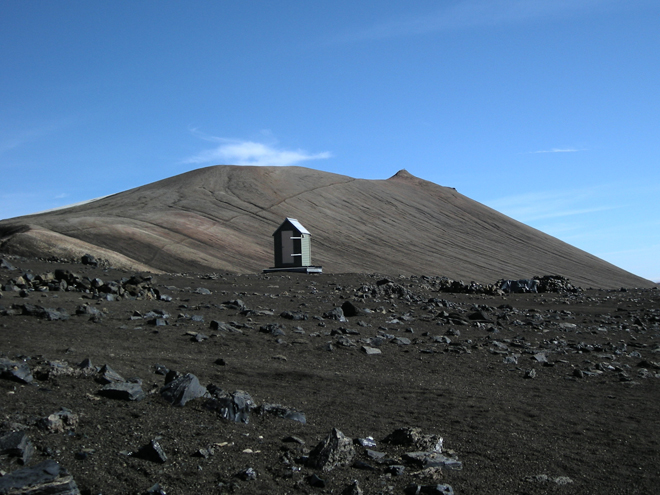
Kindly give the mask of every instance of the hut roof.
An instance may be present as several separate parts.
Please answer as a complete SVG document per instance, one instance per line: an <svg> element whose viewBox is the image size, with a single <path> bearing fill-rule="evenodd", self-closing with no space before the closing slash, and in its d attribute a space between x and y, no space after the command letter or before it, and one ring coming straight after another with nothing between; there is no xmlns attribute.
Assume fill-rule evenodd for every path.
<svg viewBox="0 0 660 495"><path fill-rule="evenodd" d="M287 217L285 221L280 227L281 228L287 221L293 225L300 233L310 235L312 234L296 219L294 218Z"/></svg>

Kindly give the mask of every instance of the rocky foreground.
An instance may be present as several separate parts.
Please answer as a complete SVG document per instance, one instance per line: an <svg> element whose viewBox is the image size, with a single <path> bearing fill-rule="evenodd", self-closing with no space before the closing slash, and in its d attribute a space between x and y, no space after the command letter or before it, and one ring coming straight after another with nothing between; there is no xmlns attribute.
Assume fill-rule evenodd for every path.
<svg viewBox="0 0 660 495"><path fill-rule="evenodd" d="M152 275L117 271L89 258L78 264L5 257L0 263L0 494L227 493L465 494L504 493L656 493L660 475L657 459L660 437L660 293L657 289L583 290L558 277L539 278L538 293L505 293L500 284L478 285L434 277L387 278L381 275L258 275L208 274Z"/></svg>

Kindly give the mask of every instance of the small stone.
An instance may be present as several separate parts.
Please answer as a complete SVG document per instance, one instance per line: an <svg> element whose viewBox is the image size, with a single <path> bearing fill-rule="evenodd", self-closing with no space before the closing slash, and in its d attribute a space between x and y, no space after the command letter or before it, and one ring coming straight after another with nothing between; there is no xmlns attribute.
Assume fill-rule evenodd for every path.
<svg viewBox="0 0 660 495"><path fill-rule="evenodd" d="M27 464L30 460L34 451L34 447L28 436L25 432L21 431L19 432L12 432L0 437L0 455L6 455L18 458L21 464Z"/></svg>
<svg viewBox="0 0 660 495"><path fill-rule="evenodd" d="M347 437L340 431L335 428L333 428L329 435L310 452L307 465L313 468L321 469L327 472L332 470L337 467L350 465L356 453L351 439Z"/></svg>
<svg viewBox="0 0 660 495"><path fill-rule="evenodd" d="M97 375L96 381L102 384L108 384L112 383L125 382L126 380L106 364L100 369L98 377Z"/></svg>
<svg viewBox="0 0 660 495"><path fill-rule="evenodd" d="M353 480L341 493L341 495L361 495L363 494L363 490L359 487L358 480Z"/></svg>
<svg viewBox="0 0 660 495"><path fill-rule="evenodd" d="M377 355L382 353L383 352L379 349L374 347L365 346L361 346L361 351L363 352L367 355Z"/></svg>
<svg viewBox="0 0 660 495"><path fill-rule="evenodd" d="M249 467L244 470L240 471L236 476L245 481L252 481L257 479L257 473L253 468Z"/></svg>
<svg viewBox="0 0 660 495"><path fill-rule="evenodd" d="M401 465L391 465L386 469L386 473L388 473L394 476L402 476L405 472L405 466Z"/></svg>
<svg viewBox="0 0 660 495"><path fill-rule="evenodd" d="M142 389L140 383L122 382L115 383L110 383L104 386L97 394L113 399L133 401L139 401L145 398L145 394Z"/></svg>
<svg viewBox="0 0 660 495"><path fill-rule="evenodd" d="M4 378L24 384L28 384L33 381L33 377L27 363L21 362L15 362L4 358L0 358L0 377Z"/></svg>
<svg viewBox="0 0 660 495"><path fill-rule="evenodd" d="M407 495L454 495L454 491L450 485L443 484L431 485L420 485L412 484L405 488L404 493Z"/></svg>
<svg viewBox="0 0 660 495"><path fill-rule="evenodd" d="M0 493L42 495L50 494L63 495L80 495L80 492L73 478L56 462L49 459L31 467L11 472L10 474L0 477Z"/></svg>
<svg viewBox="0 0 660 495"><path fill-rule="evenodd" d="M62 408L61 410L50 415L46 418L41 419L38 424L41 428L54 433L64 432L62 431L75 429L79 421L79 416L68 409Z"/></svg>
<svg viewBox="0 0 660 495"><path fill-rule="evenodd" d="M208 392L206 388L200 384L198 378L192 374L186 374L171 381L161 388L160 393L163 398L172 405L180 407L184 406L187 402L196 398L204 397L208 397Z"/></svg>
<svg viewBox="0 0 660 495"><path fill-rule="evenodd" d="M307 478L307 482L313 487L318 488L325 488L326 484L325 480L322 479L315 474L313 474Z"/></svg>
<svg viewBox="0 0 660 495"><path fill-rule="evenodd" d="M153 462L160 463L166 463L167 457L164 451L156 439L150 441L150 443L145 445L132 455L135 457Z"/></svg>

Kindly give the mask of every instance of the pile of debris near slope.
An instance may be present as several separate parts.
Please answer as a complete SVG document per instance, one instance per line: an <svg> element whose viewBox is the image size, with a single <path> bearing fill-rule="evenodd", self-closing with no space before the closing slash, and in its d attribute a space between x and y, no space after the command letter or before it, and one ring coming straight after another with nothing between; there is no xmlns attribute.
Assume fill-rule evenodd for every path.
<svg viewBox="0 0 660 495"><path fill-rule="evenodd" d="M434 292L472 294L501 295L508 293L573 293L582 291L582 289L571 284L568 278L556 275L546 275L541 277L536 276L531 279L519 280L500 280L494 284L481 284L473 281L466 283L460 280L453 280L447 277L433 277L425 276L419 277L421 283L404 285L385 278L379 280L373 284L364 284L354 289L353 298L378 300L387 299L396 299L411 302L422 302L427 299L415 293L411 289L423 289ZM418 277L410 277L414 280Z"/></svg>
<svg viewBox="0 0 660 495"><path fill-rule="evenodd" d="M155 281L152 275L136 275L116 281L104 281L99 278L89 278L68 270L57 269L54 271L36 275L28 271L11 279L5 284L0 286L0 290L7 292L17 292L24 296L34 291L42 292L63 291L71 291L88 293L97 298L109 300L128 299L160 299L159 291L154 286Z"/></svg>
<svg viewBox="0 0 660 495"><path fill-rule="evenodd" d="M557 275L546 275L542 277L535 276L531 279L515 280L507 280L503 279L498 281L496 285L502 291L506 293L574 293L582 291L582 289L571 284L568 278Z"/></svg>

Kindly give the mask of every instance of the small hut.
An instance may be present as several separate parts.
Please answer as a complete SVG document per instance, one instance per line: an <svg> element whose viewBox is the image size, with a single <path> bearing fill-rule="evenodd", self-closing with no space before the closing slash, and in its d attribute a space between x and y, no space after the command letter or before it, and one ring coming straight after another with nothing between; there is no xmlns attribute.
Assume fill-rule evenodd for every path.
<svg viewBox="0 0 660 495"><path fill-rule="evenodd" d="M274 242L274 267L264 270L264 272L279 271L297 271L311 273L322 273L321 266L313 266L311 260L311 234L297 219L288 217L284 221L273 234Z"/></svg>

